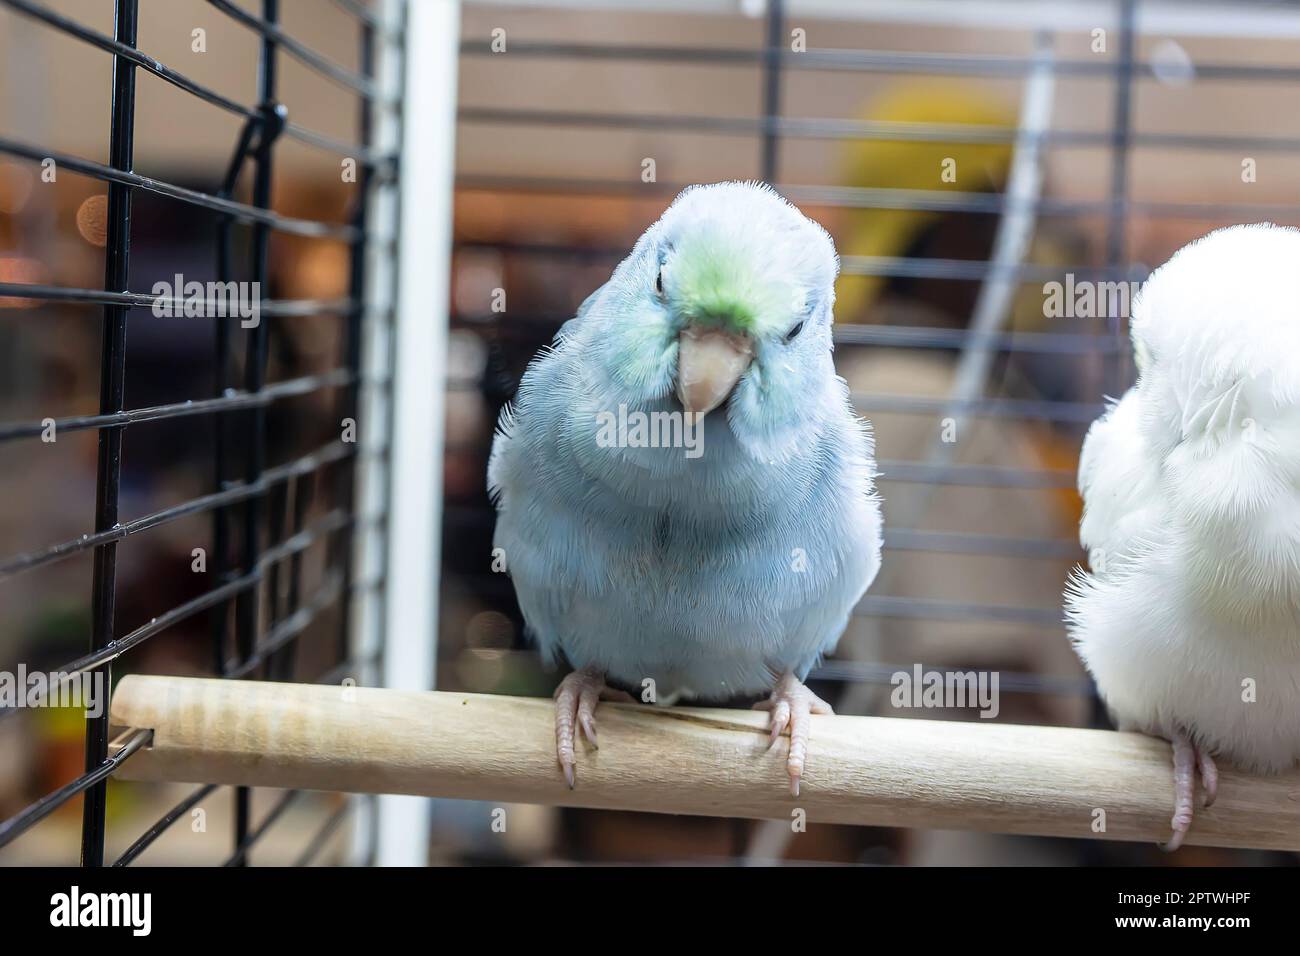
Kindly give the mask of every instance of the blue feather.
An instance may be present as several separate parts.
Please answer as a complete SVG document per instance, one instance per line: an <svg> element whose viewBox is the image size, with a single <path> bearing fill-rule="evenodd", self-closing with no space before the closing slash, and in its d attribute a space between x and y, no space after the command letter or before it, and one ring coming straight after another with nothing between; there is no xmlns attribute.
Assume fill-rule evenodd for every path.
<svg viewBox="0 0 1300 956"><path fill-rule="evenodd" d="M719 699L768 691L776 674L792 670L800 679L837 643L853 608L879 569L881 521L869 424L855 417L844 381L835 375L829 348L836 256L826 232L768 189L745 183L689 189L643 237L629 257L527 370L512 408L502 414L489 471L489 485L500 512L493 545L503 550L529 630L548 659L604 670L612 681L636 687L652 678L658 694ZM755 341L755 357L726 405L703 417L702 456L693 459L674 447L603 447L598 438L597 416L621 406L636 412L682 414L673 393L677 335L686 319L675 310L672 283L662 296L655 293L657 269L667 260L670 276L688 271L670 258L683 239L703 234L732 245L721 261L743 263L745 276L764 275L766 301L789 301L789 315L766 312ZM808 326L789 342L785 331L801 322Z"/></svg>

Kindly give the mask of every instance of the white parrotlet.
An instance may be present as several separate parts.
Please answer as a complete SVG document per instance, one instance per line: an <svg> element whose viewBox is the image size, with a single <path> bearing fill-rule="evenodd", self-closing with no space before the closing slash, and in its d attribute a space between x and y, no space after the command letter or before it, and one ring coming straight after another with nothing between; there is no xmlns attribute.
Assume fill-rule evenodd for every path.
<svg viewBox="0 0 1300 956"><path fill-rule="evenodd" d="M1133 304L1132 332L1140 380L1089 430L1080 461L1079 486L1085 502L1080 541L1090 553L1091 573L1078 575L1065 595L1071 636L1120 727L1171 740L1175 791L1170 850L1181 845L1194 819L1195 777L1201 777L1206 807L1215 800L1218 757L1249 771L1281 771L1300 760L1300 231L1262 224L1223 228L1183 248L1150 277Z"/></svg>
<svg viewBox="0 0 1300 956"><path fill-rule="evenodd" d="M852 610L876 574L880 562L881 521L869 424L854 415L846 385L832 364L832 310L838 262L829 234L764 184L731 182L687 188L527 370L513 405L503 412L489 467L489 488L500 510L493 544L504 554L529 631L548 660L565 659L574 668L555 692L558 764L572 787L579 730L594 747L596 701L628 696L605 685L655 689L657 701L766 695L773 743L789 729L788 775L795 795L804 771L812 714L832 710L801 683L816 662L835 647Z"/></svg>

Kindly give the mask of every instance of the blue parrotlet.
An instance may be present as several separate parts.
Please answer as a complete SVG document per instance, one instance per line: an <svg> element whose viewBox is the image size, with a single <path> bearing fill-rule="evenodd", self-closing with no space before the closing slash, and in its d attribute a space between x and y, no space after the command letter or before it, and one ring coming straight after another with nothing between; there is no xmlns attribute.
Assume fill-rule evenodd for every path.
<svg viewBox="0 0 1300 956"><path fill-rule="evenodd" d="M852 409L847 385L832 363L832 314L838 258L828 233L763 183L726 182L686 188L528 368L512 406L502 412L489 466L488 485L499 512L493 545L512 577L528 630L548 661L566 660L574 669L556 689L556 738L559 767L572 788L578 731L596 745L595 707L599 699L631 699L605 682L636 689L644 701L771 695L755 707L769 711L772 744L789 729L788 775L795 796L803 776L812 715L832 709L802 684L811 668L836 645L858 600L878 573L881 545L881 516L870 425Z"/></svg>

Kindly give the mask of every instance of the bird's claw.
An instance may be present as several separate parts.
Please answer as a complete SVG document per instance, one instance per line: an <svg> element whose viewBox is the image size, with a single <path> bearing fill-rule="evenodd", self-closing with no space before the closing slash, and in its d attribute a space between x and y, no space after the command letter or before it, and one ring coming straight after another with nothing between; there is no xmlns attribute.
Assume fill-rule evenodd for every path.
<svg viewBox="0 0 1300 956"><path fill-rule="evenodd" d="M607 687L603 673L593 668L585 668L569 674L563 679L553 695L556 703L555 725L557 758L569 789L575 788L576 740L580 731L593 748L598 748L594 710L599 700L633 702L632 696L623 691Z"/></svg>
<svg viewBox="0 0 1300 956"><path fill-rule="evenodd" d="M1170 840L1160 846L1169 853L1182 846L1194 818L1196 776L1200 776L1204 792L1203 808L1211 807L1217 797L1218 771L1212 756L1204 749L1197 746L1186 734L1179 732L1171 740L1173 756L1175 795L1175 806L1171 824L1173 832Z"/></svg>
<svg viewBox="0 0 1300 956"><path fill-rule="evenodd" d="M790 745L786 766L792 795L798 797L806 759L811 727L810 714L833 714L833 709L810 690L791 673L787 672L779 678L769 698L755 704L753 709L767 711L771 713L769 748L789 729Z"/></svg>
<svg viewBox="0 0 1300 956"><path fill-rule="evenodd" d="M1197 748L1197 764L1205 794L1203 808L1209 808L1214 804L1217 798L1218 774L1217 767L1211 755L1207 751Z"/></svg>

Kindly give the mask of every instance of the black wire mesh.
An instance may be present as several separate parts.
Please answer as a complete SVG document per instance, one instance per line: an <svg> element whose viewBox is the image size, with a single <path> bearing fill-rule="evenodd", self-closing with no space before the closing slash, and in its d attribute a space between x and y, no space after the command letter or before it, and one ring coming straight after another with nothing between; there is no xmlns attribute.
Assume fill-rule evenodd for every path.
<svg viewBox="0 0 1300 956"><path fill-rule="evenodd" d="M230 679L308 679L335 682L354 676L365 663L353 651L349 625L354 592L381 587L381 581L356 581L352 558L357 531L383 532L386 514L358 516L355 474L362 387L387 389L385 376L362 382L362 340L366 322L391 324L392 316L367 307L367 264L372 186L396 181L396 160L371 148L374 111L396 106L379 89L375 74L378 44L400 45L401 28L355 0L337 4L354 22L359 50L356 71L331 61L281 28L279 0L261 0L259 16L224 0L207 0L212 8L258 36L257 106L247 107L175 71L137 48L139 0L115 0L113 36L107 36L29 0L0 0L10 10L113 57L109 160L103 164L0 136L0 154L57 168L108 184L104 289L0 282L0 295L27 309L45 303L103 308L98 414L0 424L0 443L31 439L49 432L94 431L98 441L93 530L35 550L0 557L0 581L87 551L93 552L91 632L87 653L54 670L64 680L91 673L107 688L115 661L187 619L207 620L212 673ZM142 190L215 215L217 289L252 284L261 320L246 325L209 294L201 300L128 291L131 282L132 200ZM140 70L243 121L242 131L219 189L207 193L133 172L135 135L154 135L147 118L137 124L137 77ZM134 308L168 308L183 304L212 319L214 393L146 407L127 407L128 316ZM117 629L118 547L138 533L198 515L211 521L210 589L176 606L155 608L148 623L123 633ZM213 466L209 492L126 521L120 514L125 434L129 426L184 418L200 419L212 430ZM86 718L85 773L0 823L0 848L79 795L83 798L82 865L99 867L105 863L107 779L150 739L150 731L136 731L110 742L108 706ZM356 162L357 172L348 221L337 223L290 217L273 212L272 186L277 142L287 137ZM346 245L348 296L336 300L271 299L270 245L273 232ZM357 137L349 143L294 124L279 99L279 61L283 52L332 85L329 95L355 107ZM270 324L281 317L309 317L341 325L334 368L278 381L266 380L275 336ZM330 396L340 436L286 462L273 462L267 415L290 398ZM229 865L246 865L249 852L298 797L290 790L255 822L249 788L234 788L235 816ZM204 785L164 813L114 863L132 863L173 824L218 788ZM296 659L299 638L313 626L332 625L326 669L306 675ZM347 801L330 813L297 860L309 864L354 806ZM319 543L326 552L318 583L307 591L306 556ZM386 444L372 440L365 453L383 459ZM233 198L251 177L250 202Z"/></svg>

